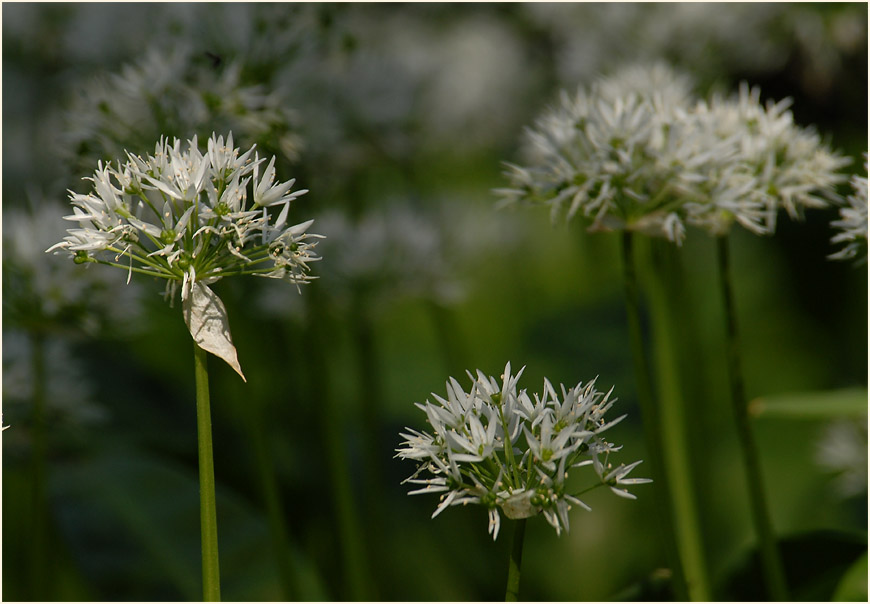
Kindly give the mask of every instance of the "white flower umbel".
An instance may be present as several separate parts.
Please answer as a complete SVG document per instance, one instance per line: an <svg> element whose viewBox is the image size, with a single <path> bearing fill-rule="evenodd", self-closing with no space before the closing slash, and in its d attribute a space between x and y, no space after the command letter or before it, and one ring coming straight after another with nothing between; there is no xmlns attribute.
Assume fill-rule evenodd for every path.
<svg viewBox="0 0 870 604"><path fill-rule="evenodd" d="M832 259L843 260L857 258L859 263L866 262L867 257L868 223L868 177L857 175L852 176L851 182L853 191L846 199L847 205L839 209L840 219L831 222L831 226L839 232L832 237L831 242L835 244L846 244L841 250L829 256ZM866 175L868 163L866 151L864 157L864 167ZM863 249L863 258L861 253Z"/></svg>
<svg viewBox="0 0 870 604"><path fill-rule="evenodd" d="M716 95L707 102L699 102L694 111L697 122L710 139L732 147L731 153L722 158L707 177L718 191L697 203L691 199L687 205L688 222L707 229L714 235L724 235L735 220L757 234L773 233L777 211L783 208L791 218L801 218L805 209L824 208L839 200L834 187L846 178L838 171L851 161L828 148L815 130L797 125L789 108L792 101L788 98L775 102L769 101L763 106L759 87L750 88L744 81L735 96L728 98Z"/></svg>
<svg viewBox="0 0 870 604"><path fill-rule="evenodd" d="M824 207L837 199L834 186L844 178L837 171L849 161L826 148L816 131L795 125L787 100L761 105L759 89L742 85L735 98L714 97L708 102L693 98L689 79L660 64L649 67L630 66L572 95L563 92L559 106L546 112L526 134L526 165L509 165L506 174L511 186L496 191L506 203L542 203L550 206L554 217L565 211L569 219L578 212L592 220L591 230L626 229L663 237L680 244L688 224L700 227L715 235L725 235L734 221L757 234L773 233L777 209L784 208L791 217L800 217L805 208Z"/></svg>
<svg viewBox="0 0 870 604"><path fill-rule="evenodd" d="M564 210L569 218L579 212L592 220L592 229L633 229L682 241L685 229L681 208L686 199L700 198L706 190L705 176L710 170L709 165L731 151L698 126L692 114L691 81L662 64L640 67L632 66L596 82L588 89L580 88L574 96L563 92L559 106L545 113L526 134L525 152L528 159L526 166L510 166L507 175L511 186L497 191L508 204L518 202L544 203L550 206L554 217Z"/></svg>
<svg viewBox="0 0 870 604"><path fill-rule="evenodd" d="M100 165L91 179L94 189L86 194L70 193L74 213L66 218L79 226L67 231L67 237L46 251L69 253L77 263L93 262L119 267L128 272L128 282L133 272L167 280L166 295L171 300L180 285L185 319L197 345L227 361L242 377L223 304L207 286L226 276L253 275L282 279L297 285L310 282L309 263L318 259L313 249L319 236L307 232L313 221L287 226L289 204L307 191L290 191L294 181L275 182L274 157L266 166L252 148L242 154L229 135L225 143L223 136L211 136L203 154L194 136L184 148L180 140L160 140L153 155L144 158L128 153L126 163ZM277 218L269 214L269 207L278 209Z"/></svg>
<svg viewBox="0 0 870 604"><path fill-rule="evenodd" d="M608 486L619 496L634 498L623 487L651 481L625 477L639 462L613 469L606 461L608 454L620 448L604 439L602 434L626 416L605 422L604 416L617 399L594 389L596 380L557 392L548 380L544 380L543 393L530 396L516 387L523 369L513 376L509 362L500 381L479 371L476 377L468 372L473 384L467 393L453 377L447 383L447 399L433 393L435 403L416 404L426 413L433 435L408 428L396 457L417 461L418 469L405 482L424 486L408 494L441 493L441 500L432 518L451 505L478 503L488 509L490 534L496 539L500 528L499 508L508 518L520 519L542 514L558 533L569 528L568 512L573 505L589 509L566 485L570 469L593 465L597 473L597 481L583 492L599 486Z"/></svg>

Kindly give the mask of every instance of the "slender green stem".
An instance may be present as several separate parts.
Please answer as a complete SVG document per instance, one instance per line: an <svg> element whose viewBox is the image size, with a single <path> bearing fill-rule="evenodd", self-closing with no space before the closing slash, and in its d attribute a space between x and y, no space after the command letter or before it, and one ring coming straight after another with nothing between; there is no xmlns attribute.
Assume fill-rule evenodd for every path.
<svg viewBox="0 0 870 604"><path fill-rule="evenodd" d="M203 601L211 602L220 601L220 585L215 484L207 359L207 352L194 343L194 354L198 440L202 560L203 592Z"/></svg>
<svg viewBox="0 0 870 604"><path fill-rule="evenodd" d="M729 251L727 237L721 235L717 240L717 255L722 298L725 311L727 346L727 362L732 404L750 500L752 521L759 541L762 566L770 598L775 601L787 601L788 593L782 561L779 555L765 493L760 458L750 423L740 358L740 350L736 311L732 287Z"/></svg>
<svg viewBox="0 0 870 604"><path fill-rule="evenodd" d="M379 438L383 418L381 386L376 343L369 312L365 292L358 289L354 292L350 312L350 326L358 375L359 401L362 423L362 463L366 477L365 483L365 510L369 520L366 529L377 533L380 529L380 520L382 508L380 496L383 490L387 486L382 476L380 460L388 456L389 450L382 450Z"/></svg>
<svg viewBox="0 0 870 604"><path fill-rule="evenodd" d="M291 601L297 593L297 589L290 545L290 540L283 500L280 491L271 455L269 454L267 433L265 427L262 407L257 404L251 404L245 414L248 421L249 434L254 450L262 495L266 507L271 539L279 578L282 586L284 601Z"/></svg>
<svg viewBox="0 0 870 604"><path fill-rule="evenodd" d="M48 562L48 523L49 511L46 498L46 466L47 452L45 422L46 390L45 340L42 333L33 333L31 340L31 358L33 377L32 475L32 497L31 512L33 521L31 540L31 564L32 596L34 600L49 599L50 581L45 580L51 566Z"/></svg>
<svg viewBox="0 0 870 604"><path fill-rule="evenodd" d="M328 323L323 306L325 302L317 289L312 288L306 298L311 314L305 340L309 342L308 370L312 391L319 401L320 420L332 492L332 499L337 534L345 581L338 587L347 589L348 594L338 598L359 601L370 601L374 599L363 539L363 533L357 511L358 507L353 491L344 435L345 422L344 417L337 405L331 384L326 349L322 340L334 341L326 332Z"/></svg>
<svg viewBox="0 0 870 604"><path fill-rule="evenodd" d="M690 598L695 601L709 601L712 597L703 544L699 513L691 465L692 455L686 418L686 406L683 395L676 338L682 298L679 294L678 251L674 245L664 240L652 241L656 270L647 271L650 277L648 281L658 383L661 438L666 471L671 489L676 535Z"/></svg>
<svg viewBox="0 0 870 604"><path fill-rule="evenodd" d="M526 522L527 519L523 518L516 521L508 567L508 572L505 601L518 601L519 586Z"/></svg>
<svg viewBox="0 0 870 604"><path fill-rule="evenodd" d="M668 563L673 573L673 586L677 600L688 600L689 593L676 539L672 512L674 508L670 495L671 491L667 475L664 470L664 457L662 448L660 419L654 401L649 368L642 335L639 296L634 257L632 232L624 231L622 235L623 271L627 316L637 390L637 397L642 416L645 439L648 451L656 503L660 540L665 546L665 552Z"/></svg>
<svg viewBox="0 0 870 604"><path fill-rule="evenodd" d="M143 274L154 277L175 278L173 275L168 275L164 272L157 272L133 266L132 269L129 265L98 259L94 259L92 262L109 266L120 268L126 271L131 271L139 274Z"/></svg>

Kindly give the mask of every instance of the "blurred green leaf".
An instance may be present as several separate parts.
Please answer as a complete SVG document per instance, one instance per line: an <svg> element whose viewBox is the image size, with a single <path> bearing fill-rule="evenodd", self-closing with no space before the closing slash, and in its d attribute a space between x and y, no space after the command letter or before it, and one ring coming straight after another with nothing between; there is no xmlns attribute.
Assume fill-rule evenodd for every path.
<svg viewBox="0 0 870 604"><path fill-rule="evenodd" d="M866 552L845 572L836 589L832 598L833 601L857 601L864 602L868 601L868 556Z"/></svg>
<svg viewBox="0 0 870 604"><path fill-rule="evenodd" d="M868 389L856 388L843 389L827 391L784 394L756 398L749 403L750 414L755 417L768 417L802 419L824 419L840 417L859 417L867 414L868 406Z"/></svg>

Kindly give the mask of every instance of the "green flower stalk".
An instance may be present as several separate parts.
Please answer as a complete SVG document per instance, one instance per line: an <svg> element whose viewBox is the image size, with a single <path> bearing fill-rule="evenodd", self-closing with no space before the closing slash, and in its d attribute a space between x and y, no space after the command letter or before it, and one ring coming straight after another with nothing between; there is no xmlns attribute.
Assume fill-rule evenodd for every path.
<svg viewBox="0 0 870 604"><path fill-rule="evenodd" d="M827 148L813 129L796 126L787 99L762 105L760 90L743 83L735 97L714 96L707 101L693 98L688 80L662 65L628 68L572 95L563 94L557 107L545 113L527 133L526 166L508 166L509 187L498 191L506 204L525 203L549 205L554 216L582 214L592 220L591 230L624 230L627 295L630 315L637 312L630 240L633 232L666 238L680 246L690 225L716 236L727 330L732 401L750 495L752 517L763 553L762 560L772 599L785 599L785 584L763 489L760 463L748 419L738 352L736 314L731 290L726 236L734 222L756 234L773 234L779 210L784 209L791 218L800 218L806 208L825 208L838 199L835 187L844 177L837 171L850 161ZM645 404L644 420L662 428L661 442L649 442L656 472L656 452L662 447L665 470L674 477L670 504L681 543L680 550L691 598L705 600L710 597L687 464L686 426L677 421L657 421L656 410ZM636 357L644 354L636 319L631 318L638 379L643 384L648 363ZM659 403L663 417L682 418L677 397L664 397ZM859 222L860 210L843 210L844 222ZM837 242L854 239L851 229L837 238ZM661 376L664 383L674 383L674 376ZM641 386L638 396L643 399L648 388ZM660 481L666 491L671 476ZM851 253L855 246L851 244L843 253Z"/></svg>
<svg viewBox="0 0 870 604"><path fill-rule="evenodd" d="M772 234L775 229L778 210L783 209L792 218L801 218L807 209L828 207L840 199L834 187L846 178L839 170L851 161L828 148L814 130L796 125L789 107L790 98L762 105L760 89L742 84L737 95L731 98L714 97L707 103L698 103L697 113L718 141L732 141L736 152L721 161L725 167L709 173L710 182L724 182L723 174L738 174L751 186L733 197L731 204L755 204L764 208L767 217L763 230L756 234ZM758 540L762 567L770 598L776 601L788 600L788 589L783 562L779 552L764 484L760 455L750 420L741 359L738 321L733 289L728 234L734 221L746 226L724 203L716 208L716 199L712 196L685 203L684 208L695 224L705 230L716 239L719 284L724 312L728 377L732 410L737 431L749 499L750 515Z"/></svg>
<svg viewBox="0 0 870 604"><path fill-rule="evenodd" d="M320 235L307 233L312 221L286 226L290 203L307 191L291 191L294 181L275 182L274 157L265 165L252 148L243 153L234 147L231 133L226 139L212 135L203 154L194 135L183 150L181 140L160 140L153 155L144 158L127 153L127 161L98 166L92 178L93 190L86 194L70 193L74 214L65 218L80 225L67 231L67 237L46 251L70 254L77 264L97 263L126 269L129 281L133 273L166 279L165 295L172 302L180 286L184 318L194 341L202 534L203 591L206 602L220 600L219 567L207 352L222 358L245 380L232 341L225 306L208 286L226 276L254 275L286 280L298 286L311 280L308 263L320 259L312 252ZM270 216L269 208L279 208L277 218Z"/></svg>
<svg viewBox="0 0 870 604"><path fill-rule="evenodd" d="M765 234L774 233L777 210L784 209L791 218L801 218L806 208L825 208L839 199L834 187L845 178L837 171L849 162L823 145L818 134L811 129L797 126L788 108L791 102L787 99L761 106L759 89L742 85L738 95L731 99L712 99L707 107L708 115L719 137L738 140L741 148L733 162L739 169L754 175L756 183L748 194L758 198L768 207L771 219ZM771 599L781 601L789 598L783 563L776 544L776 538L764 484L760 455L750 421L740 354L739 329L733 290L731 262L727 237L730 227L729 215L712 215L715 221L702 225L715 237L721 294L725 313L726 342L731 399L749 497L751 517L757 535L764 574Z"/></svg>
<svg viewBox="0 0 870 604"><path fill-rule="evenodd" d="M397 450L397 457L417 462L417 470L405 482L422 486L408 494L439 493L441 498L432 518L451 506L475 503L486 507L489 519L488 530L495 541L500 531L501 513L517 522L508 575L507 599L517 598L525 520L541 514L558 534L569 529L568 512L574 505L591 510L578 496L596 487L606 486L619 497L636 499L625 487L652 481L626 477L641 461L614 467L609 462L610 454L622 448L607 441L603 433L624 419L625 415L606 422L604 416L617 399L595 389L595 381L557 390L545 378L543 394L529 396L525 390L516 390L523 368L514 376L508 362L500 381L479 371L476 376L467 373L473 384L468 392L453 377L447 381L447 399L433 393L434 403L416 404L426 415L433 434L408 428L401 436L406 439ZM595 475L592 485L581 491L572 493L567 485L569 471L590 465Z"/></svg>
<svg viewBox="0 0 870 604"><path fill-rule="evenodd" d="M709 600L710 590L692 489L674 490L672 484L692 485L692 480L681 460L691 460L685 424L661 421L658 416L683 417L674 408L678 400L655 400L641 329L640 304L632 242L636 234L665 238L678 244L684 239L689 218L684 208L685 201L708 197L713 186L706 177L718 158L734 154L728 142L711 137L705 122L690 116L693 99L691 81L663 64L629 67L572 94L562 93L557 106L546 111L526 133L523 165L509 165L506 174L511 186L496 191L504 205L548 205L552 218L582 216L591 220L590 231L622 230L625 293L633 360L652 473L658 485L655 492L665 554L674 575L674 588L678 599ZM748 225L758 225L763 219L756 201L733 208ZM716 208L728 204L731 192L747 186L739 179L721 185Z"/></svg>

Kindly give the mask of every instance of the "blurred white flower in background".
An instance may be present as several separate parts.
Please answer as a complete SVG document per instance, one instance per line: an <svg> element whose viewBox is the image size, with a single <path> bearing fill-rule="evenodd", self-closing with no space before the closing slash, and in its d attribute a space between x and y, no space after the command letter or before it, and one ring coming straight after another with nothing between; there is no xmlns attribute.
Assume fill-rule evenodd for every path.
<svg viewBox="0 0 870 604"><path fill-rule="evenodd" d="M758 201L764 208L767 219L766 231L774 232L777 210L783 207L791 218L801 218L806 208L824 208L839 200L835 187L846 178L838 171L852 161L831 151L814 129L797 125L789 108L792 99L761 103L761 89L741 83L738 94L727 98L715 94L708 103L699 103L695 112L707 121L707 127L721 139L736 144L736 155L731 162L738 175L755 182L746 195L749 199ZM713 224L711 230L723 233L723 227ZM704 218L696 218L696 222L704 222ZM722 215L714 214L714 220Z"/></svg>
<svg viewBox="0 0 870 604"><path fill-rule="evenodd" d="M812 96L829 95L831 83L843 75L845 68L843 55L855 51L867 37L866 13L862 13L859 3L825 7L825 11L799 5L771 3L527 3L520 6L528 18L552 34L559 79L564 83L585 82L626 62L665 59L690 72L699 81L710 84L725 73L759 75L781 70L791 61L796 62L804 92Z"/></svg>
<svg viewBox="0 0 870 604"><path fill-rule="evenodd" d="M326 236L318 249L329 261L330 270L319 275L317 286L338 309L347 311L356 295L364 296L368 308L376 314L383 314L399 302L410 299L432 302L441 306L452 307L465 300L475 281L472 277L476 266L493 256L501 257L524 245L528 233L518 216L502 213L494 216L486 200L444 198L417 206L404 199L393 199L368 209L355 219L345 211L335 208L316 215L317 230ZM256 303L261 310L277 318L292 316L300 319L305 316L304 302L279 287L261 290Z"/></svg>
<svg viewBox="0 0 870 604"><path fill-rule="evenodd" d="M363 215L359 221L353 221L344 213L334 212L321 217L323 233L330 233L326 250L335 253L335 270L323 277L326 287L340 287L344 284L370 291L384 301L397 297L422 297L450 305L462 296L461 287L445 253L445 244L437 224L404 204L389 204Z"/></svg>
<svg viewBox="0 0 870 604"><path fill-rule="evenodd" d="M447 144L456 149L468 149L492 144L492 137L504 131L504 125L513 123L520 105L516 100L524 94L524 81L520 74L529 69L529 64L515 35L499 20L491 16L481 15L452 23L447 28L428 26L425 21L413 27L394 27L392 43L384 51L397 57L418 82L420 97L416 109L426 120L421 120L422 134L437 144Z"/></svg>
<svg viewBox="0 0 870 604"><path fill-rule="evenodd" d="M331 270L322 274L319 285L330 292L332 300L347 304L355 291L367 296L371 307L375 309L387 308L391 303L404 298L424 298L443 304L452 304L463 296L463 290L449 255L443 232L432 218L404 203L392 203L374 208L355 220L337 209L318 217L318 228L327 236L322 248L330 259Z"/></svg>
<svg viewBox="0 0 870 604"><path fill-rule="evenodd" d="M831 222L831 226L838 232L832 237L831 242L835 244L846 244L841 250L828 257L839 260L857 258L859 263L867 262L868 216L868 203L867 153L864 152L864 166L865 176L853 175L851 179L852 193L846 197L846 205L839 209L840 218Z"/></svg>
<svg viewBox="0 0 870 604"><path fill-rule="evenodd" d="M95 390L82 365L80 358L66 341L56 338L50 338L41 343L44 349L45 380L43 384L45 405L43 422L54 427L74 430L103 423L109 419L109 411L95 400ZM32 424L34 389L33 340L23 330L4 328L2 346L3 368L3 382L2 386L4 419L19 428L5 436L6 444L12 448L14 454L25 449L29 441Z"/></svg>
<svg viewBox="0 0 870 604"><path fill-rule="evenodd" d="M511 126L519 122L523 104L516 101L529 95L528 82L521 74L533 73L515 34L497 17L483 15L457 20L426 18L439 8L422 7L400 12L381 5L369 5L366 11L356 6L349 8L342 23L353 43L346 53L332 53L323 59L315 72L302 80L316 80L317 94L296 104L309 123L318 125L306 138L313 156L326 158L340 172L368 169L373 154L400 164L409 162L416 154L429 152L470 153L507 140Z"/></svg>
<svg viewBox="0 0 870 604"><path fill-rule="evenodd" d="M837 171L850 161L827 148L813 129L797 126L789 109L790 99L762 106L759 89L741 85L738 96L726 98L714 95L709 102L692 98L689 79L663 64L627 66L572 95L562 92L559 106L545 112L525 134L523 164L509 165L505 173L511 186L496 190L505 204L526 203L549 205L554 219L564 213L569 219L578 213L592 220L591 230L629 229L664 237L680 245L687 225L700 226L715 235L724 235L735 221L757 234L773 233L778 208L784 208L791 217L801 217L805 208L822 208L839 199L834 186L845 178Z"/></svg>
<svg viewBox="0 0 870 604"><path fill-rule="evenodd" d="M45 250L63 236L68 225L62 218L67 205L35 195L31 197L25 207L3 206L3 307L6 326L34 332L52 332L64 334L80 332L94 335L101 330L118 333L131 333L140 327L139 316L141 312L141 290L136 283L127 287L100 271L94 271L53 256L46 256Z"/></svg>
<svg viewBox="0 0 870 604"><path fill-rule="evenodd" d="M817 441L815 458L817 463L833 475L833 483L837 493L844 498L867 493L868 475L868 442L867 417L860 420L837 420L828 424L821 438Z"/></svg>
<svg viewBox="0 0 870 604"><path fill-rule="evenodd" d="M180 43L167 48L160 45L149 48L135 62L124 65L118 73L96 76L75 90L66 116L62 139L67 160L81 167L92 166L97 160L121 156L124 149L148 145L162 136L188 136L195 133L206 137L214 130L235 131L244 147L263 141L275 141L286 159L297 160L303 144L295 126L299 120L286 98L278 91L262 85L246 85L242 80L243 62L195 51L192 45Z"/></svg>

